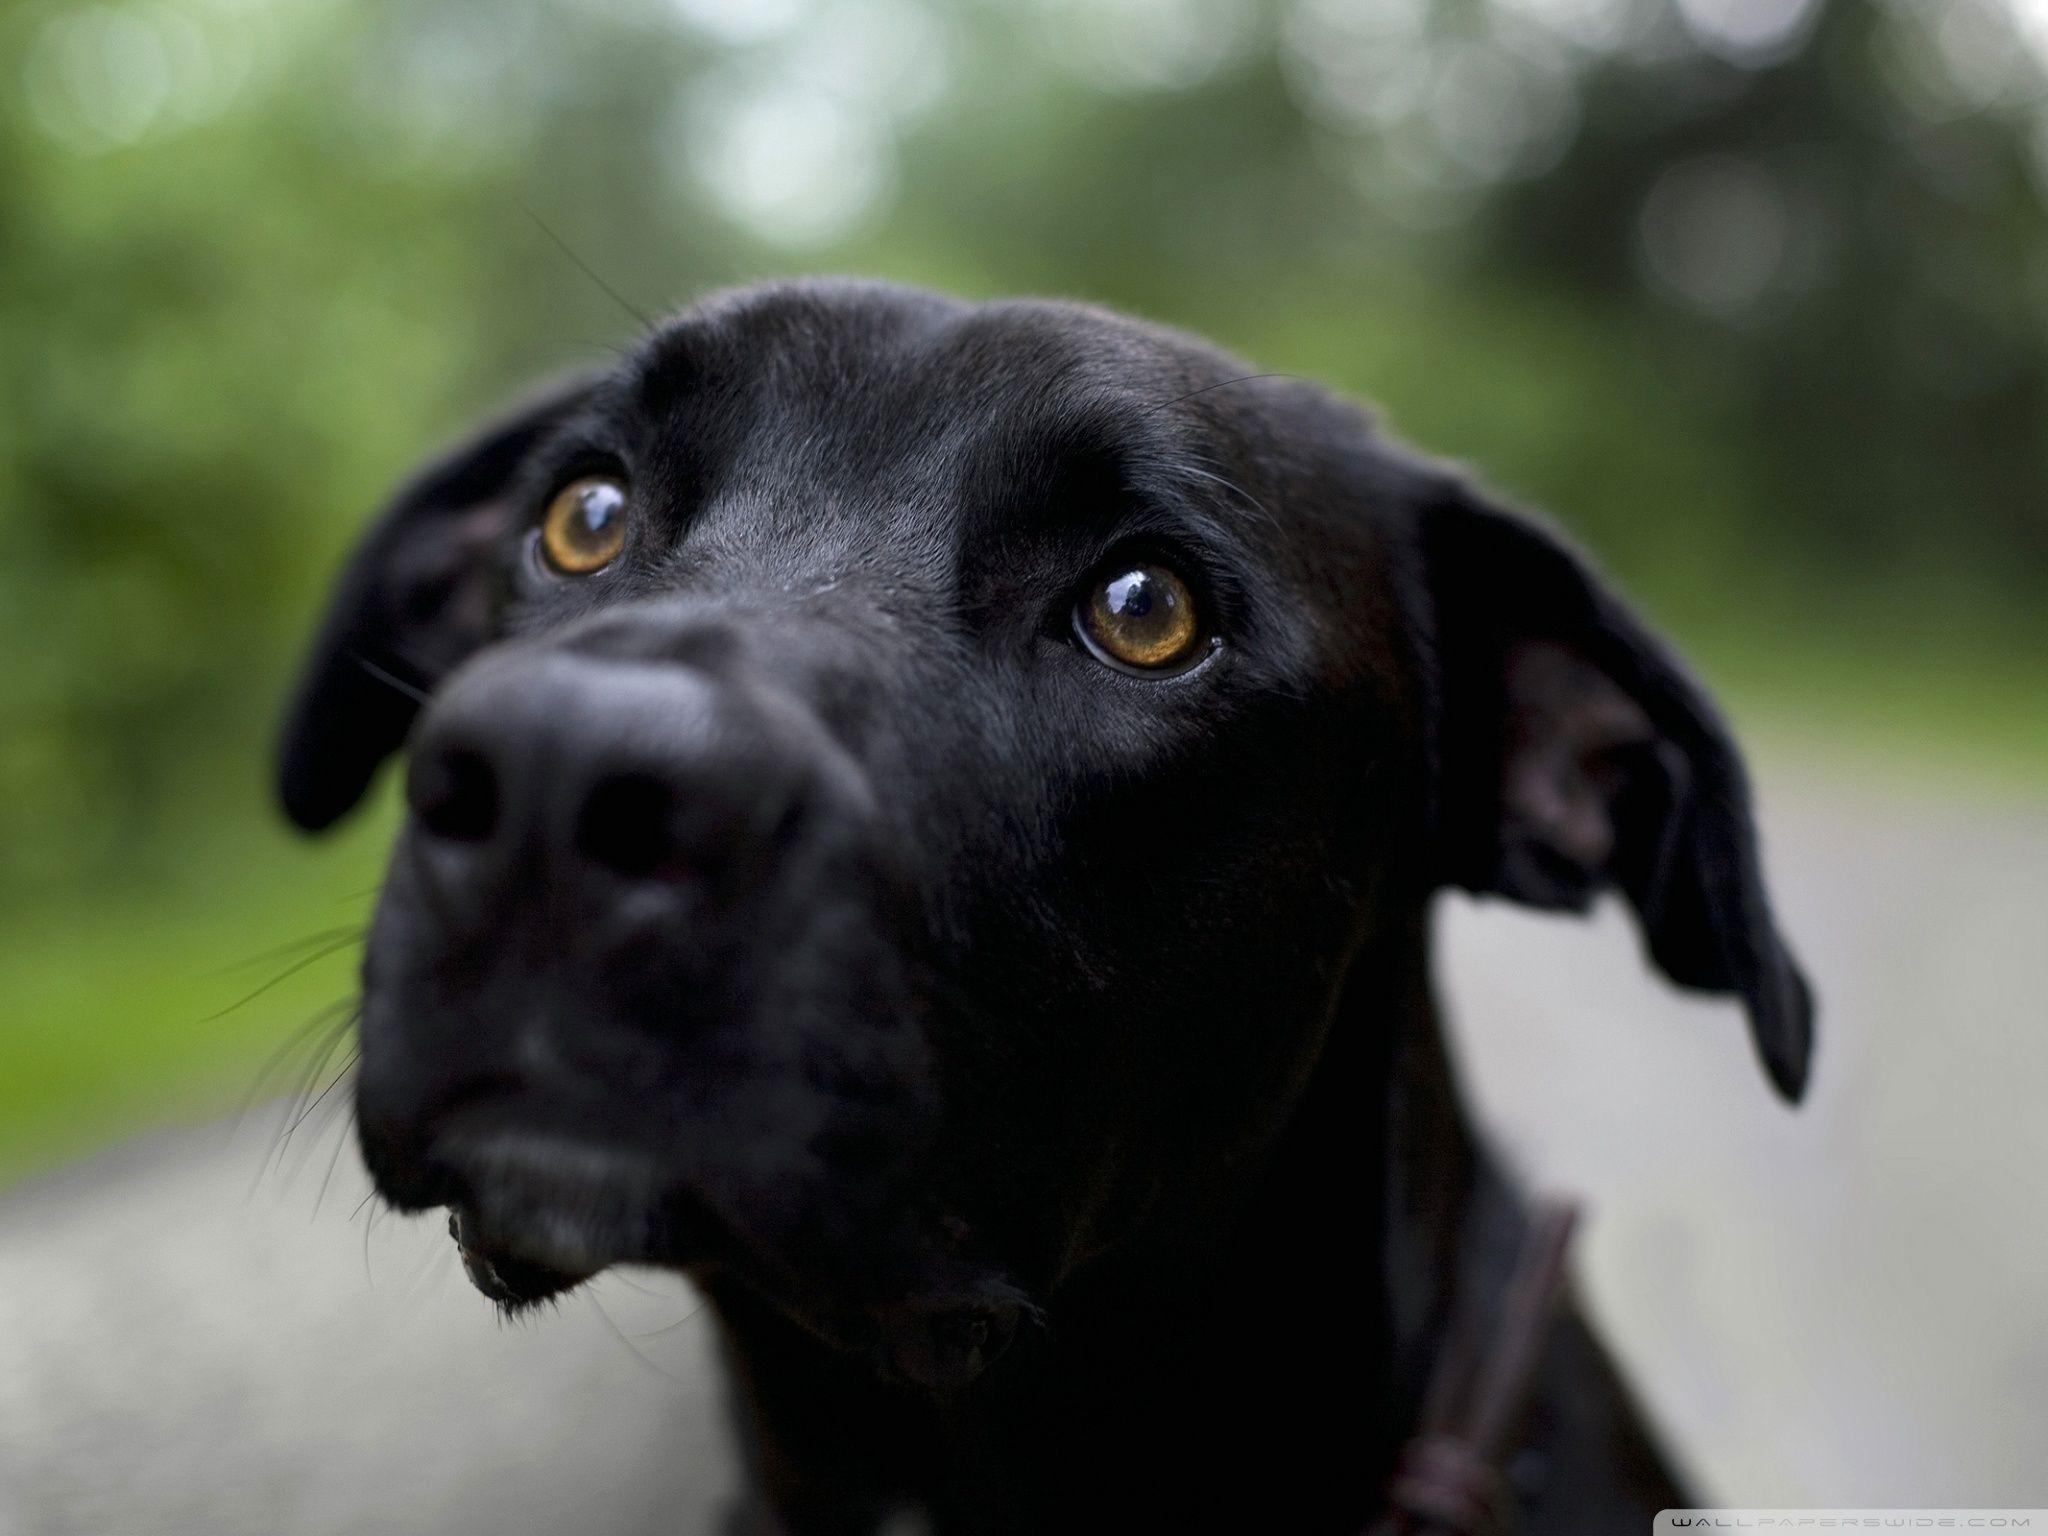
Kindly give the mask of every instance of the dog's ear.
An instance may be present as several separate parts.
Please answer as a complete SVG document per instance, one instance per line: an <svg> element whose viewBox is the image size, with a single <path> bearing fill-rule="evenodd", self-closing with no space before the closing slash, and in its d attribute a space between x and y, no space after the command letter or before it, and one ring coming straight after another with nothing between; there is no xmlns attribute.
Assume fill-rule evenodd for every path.
<svg viewBox="0 0 2048 1536"><path fill-rule="evenodd" d="M1762 879L1745 769L1712 704L1672 655L1558 537L1533 520L1493 504L1459 481L1434 481L1420 514L1422 554L1434 620L1434 852L1440 881L1542 907L1583 910L1601 889L1616 888L1632 903L1655 964L1680 985L1737 995L1744 1003L1764 1067L1781 1094L1795 1102L1804 1090L1812 1044L1811 994L1773 919Z"/></svg>
<svg viewBox="0 0 2048 1536"><path fill-rule="evenodd" d="M427 691L487 638L491 601L491 550L515 514L509 498L520 470L538 443L592 393L592 381L579 379L546 388L421 470L370 526L336 583L288 714L278 753L278 787L285 814L304 830L323 830L358 803L380 763L401 745Z"/></svg>

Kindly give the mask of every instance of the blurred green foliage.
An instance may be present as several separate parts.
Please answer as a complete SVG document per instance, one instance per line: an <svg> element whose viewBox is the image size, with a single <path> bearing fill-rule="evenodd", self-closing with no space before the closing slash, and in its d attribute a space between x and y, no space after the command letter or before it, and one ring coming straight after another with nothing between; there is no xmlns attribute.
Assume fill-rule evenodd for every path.
<svg viewBox="0 0 2048 1536"><path fill-rule="evenodd" d="M374 878L374 832L319 861L292 854L265 819L267 731L326 575L382 492L461 423L530 380L631 341L636 319L711 286L789 270L856 270L983 295L1030 290L1087 296L1214 335L1263 366L1309 374L1378 399L1395 429L1555 511L1736 695L1835 729L1979 744L2036 766L2048 759L2042 581L2048 574L2048 24L2023 0L1161 0L615 0L552 8L521 0L15 0L0 25L0 533L0 911L16 914L1 961L0 1151L101 1134L69 1107L94 1101L115 1118L196 1061L243 1060L259 1025L199 1022L192 976L332 919L335 868Z"/></svg>

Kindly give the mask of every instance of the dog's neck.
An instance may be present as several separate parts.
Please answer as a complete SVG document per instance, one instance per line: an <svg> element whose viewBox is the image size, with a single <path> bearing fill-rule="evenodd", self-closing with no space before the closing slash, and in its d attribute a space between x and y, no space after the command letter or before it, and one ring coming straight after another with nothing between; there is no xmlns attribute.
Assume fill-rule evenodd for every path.
<svg viewBox="0 0 2048 1536"><path fill-rule="evenodd" d="M998 1370L960 1400L916 1407L780 1335L743 1297L720 1297L738 1368L760 1411L762 1473L792 1503L843 1497L833 1480L878 1472L935 1513L938 1529L984 1529L989 1509L1014 1509L1020 1530L1074 1522L1158 1526L1171 1499L1188 1499L1187 1518L1257 1526L1282 1488L1301 1529L1357 1530L1373 1512L1398 1447L1409 1431L1455 1298L1498 1291L1512 1262L1521 1219L1503 1183L1487 1168L1463 1112L1428 983L1429 914L1420 904L1404 921L1378 924L1349 967L1317 1066L1262 1170L1214 1211L1203 1240L1181 1218L1161 1225L1176 1235L1097 1262L1061 1287L1042 1333L1022 1339ZM819 1414L831 1424L829 1453L817 1445Z"/></svg>
<svg viewBox="0 0 2048 1536"><path fill-rule="evenodd" d="M1375 1494L1413 1422L1459 1303L1486 1309L1504 1288L1525 1225L1518 1200L1488 1159L1469 1121L1430 981L1431 910L1420 902L1396 920L1381 919L1348 968L1318 1064L1272 1159L1245 1202L1245 1216L1222 1255L1233 1283L1258 1290L1270 1317L1307 1319L1280 1374L1305 1400L1296 1406L1333 1424L1321 1461L1332 1510L1349 1510L1361 1489ZM1341 1412L1308 1396L1326 1390L1340 1394Z"/></svg>
<svg viewBox="0 0 2048 1536"><path fill-rule="evenodd" d="M1472 1127L1430 980L1431 908L1418 903L1405 923L1381 921L1349 970L1316 1072L1226 1251L1228 1261L1261 1306L1282 1318L1280 1340L1254 1341L1254 1349L1288 1342L1285 1317L1310 1320L1291 1334L1297 1352L1278 1374L1285 1402L1239 1401L1241 1416L1280 1408L1282 1453L1294 1434L1314 1447L1298 1468L1303 1530L1357 1531L1378 1512L1388 1476L1457 1331L1475 1327L1499 1342L1509 1288L1532 1227L1525 1202ZM1525 1536L1645 1528L1657 1510L1689 1502L1604 1347L1568 1301L1542 1335L1528 1412L1509 1458ZM1333 1328L1330 1350L1312 1350L1318 1324L1349 1316L1356 1326ZM1331 1210L1313 1191L1355 1191L1353 1208Z"/></svg>

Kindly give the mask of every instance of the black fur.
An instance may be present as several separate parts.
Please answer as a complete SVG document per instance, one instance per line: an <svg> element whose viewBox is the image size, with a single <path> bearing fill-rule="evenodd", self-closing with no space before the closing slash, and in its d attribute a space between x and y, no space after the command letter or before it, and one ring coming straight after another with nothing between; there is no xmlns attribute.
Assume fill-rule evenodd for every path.
<svg viewBox="0 0 2048 1536"><path fill-rule="evenodd" d="M625 1259L685 1267L713 1297L730 1348L765 1530L866 1531L907 1506L944 1532L1217 1528L1352 1532L1369 1519L1453 1306L1497 1287L1521 1230L1517 1203L1472 1143L1443 1056L1426 971L1431 892L1447 884L1575 909L1606 888L1625 894L1668 976L1740 998L1774 1083L1797 1098L1810 1054L1810 1002L1762 890L1742 768L1710 705L1668 654L1556 537L1384 439L1354 407L1174 334L1068 303L970 304L880 285L807 282L716 296L666 324L615 372L562 386L431 469L387 512L342 580L284 740L283 803L308 828L341 816L408 732L413 812L399 838L366 960L359 1123L379 1189L402 1208L452 1205L478 1283L515 1305ZM1573 1314L1548 1349L1523 1466L1534 1532L1634 1533L1678 1493L1598 1346ZM1190 584L1220 644L1184 676L1140 677L1105 668L1074 642L1069 616L1090 577L1120 553L1172 564ZM550 575L533 548L550 493L593 469L630 481L634 524L618 562L580 580Z"/></svg>

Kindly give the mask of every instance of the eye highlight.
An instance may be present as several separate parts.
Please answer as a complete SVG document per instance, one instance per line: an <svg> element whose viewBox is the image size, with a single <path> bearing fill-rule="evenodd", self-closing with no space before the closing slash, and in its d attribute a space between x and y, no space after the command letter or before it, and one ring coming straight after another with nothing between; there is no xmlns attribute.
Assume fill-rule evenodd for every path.
<svg viewBox="0 0 2048 1536"><path fill-rule="evenodd" d="M576 479L556 493L545 511L540 530L541 549L549 565L560 574L575 576L589 575L607 566L622 549L627 528L628 502L626 483L613 476L591 475Z"/></svg>
<svg viewBox="0 0 2048 1536"><path fill-rule="evenodd" d="M1208 650L1193 594L1181 577L1163 564L1120 560L1099 574L1084 593L1074 612L1074 627L1085 648L1097 659L1117 669L1146 674L1168 674L1186 670Z"/></svg>

